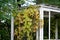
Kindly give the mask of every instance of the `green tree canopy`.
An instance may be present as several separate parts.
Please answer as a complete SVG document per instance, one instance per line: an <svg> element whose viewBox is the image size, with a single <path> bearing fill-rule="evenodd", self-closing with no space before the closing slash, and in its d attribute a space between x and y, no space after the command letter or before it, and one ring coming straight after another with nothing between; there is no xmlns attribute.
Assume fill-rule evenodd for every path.
<svg viewBox="0 0 60 40"><path fill-rule="evenodd" d="M36 0L36 3L39 4L41 3L46 4L53 5L60 6L60 0Z"/></svg>

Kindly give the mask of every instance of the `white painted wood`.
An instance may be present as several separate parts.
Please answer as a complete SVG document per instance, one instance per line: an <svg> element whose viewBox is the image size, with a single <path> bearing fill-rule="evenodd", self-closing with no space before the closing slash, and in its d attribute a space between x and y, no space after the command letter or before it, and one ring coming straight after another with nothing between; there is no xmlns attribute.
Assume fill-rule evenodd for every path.
<svg viewBox="0 0 60 40"><path fill-rule="evenodd" d="M42 28L38 29L40 30L40 33L39 40L43 40L43 25ZM43 19L43 10L41 6L40 11L40 19L44 20ZM41 23L40 22L40 24L41 24ZM41 25L40 26L41 28Z"/></svg>
<svg viewBox="0 0 60 40"><path fill-rule="evenodd" d="M40 4L42 5L38 5L40 6L46 11L51 11L56 12L60 12L60 8L57 7L47 6L44 4Z"/></svg>
<svg viewBox="0 0 60 40"><path fill-rule="evenodd" d="M36 40L38 40L38 29L36 32Z"/></svg>
<svg viewBox="0 0 60 40"><path fill-rule="evenodd" d="M56 40L58 40L58 22L56 18L56 31L55 36Z"/></svg>
<svg viewBox="0 0 60 40"><path fill-rule="evenodd" d="M14 17L11 17L11 40L14 40Z"/></svg>
<svg viewBox="0 0 60 40"><path fill-rule="evenodd" d="M60 13L60 10L53 9L47 8L42 7L44 11L51 11Z"/></svg>
<svg viewBox="0 0 60 40"><path fill-rule="evenodd" d="M43 28L41 28L40 31L40 36L39 40L43 40Z"/></svg>
<svg viewBox="0 0 60 40"><path fill-rule="evenodd" d="M49 40L50 40L50 23L51 17L50 19L51 14L49 10Z"/></svg>

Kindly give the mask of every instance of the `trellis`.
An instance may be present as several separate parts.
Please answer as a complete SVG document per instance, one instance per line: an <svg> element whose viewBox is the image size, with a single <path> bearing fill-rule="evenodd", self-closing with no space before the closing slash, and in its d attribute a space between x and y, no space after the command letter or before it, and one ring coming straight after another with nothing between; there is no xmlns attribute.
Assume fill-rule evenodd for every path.
<svg viewBox="0 0 60 40"><path fill-rule="evenodd" d="M50 40L50 26L51 22L50 24L51 18L50 20L51 15L51 11L55 12L60 13L60 9L56 7L54 7L43 5L38 5L36 6L40 6L39 9L40 13L40 17L41 21L40 24L41 24L39 29L37 30L36 35L36 40L43 40L43 25L44 15L44 11L48 11L49 12L48 15L49 13L48 19L49 17L49 27L48 25L49 29L49 40ZM11 17L11 40L14 40L14 17ZM59 36L57 34L57 29L56 31L56 36ZM58 39L57 37L55 38ZM57 24L56 23L56 25L57 25Z"/></svg>

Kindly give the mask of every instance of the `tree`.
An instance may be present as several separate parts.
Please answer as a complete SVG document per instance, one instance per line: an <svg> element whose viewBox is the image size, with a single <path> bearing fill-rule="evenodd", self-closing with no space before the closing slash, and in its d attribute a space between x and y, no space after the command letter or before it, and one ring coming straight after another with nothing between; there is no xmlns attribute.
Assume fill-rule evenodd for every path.
<svg viewBox="0 0 60 40"><path fill-rule="evenodd" d="M17 7L18 3L15 1L17 0L0 0L0 40L10 40L10 36L11 28L10 30L11 26L11 17L14 13L14 16L16 14L18 10L18 5Z"/></svg>
<svg viewBox="0 0 60 40"><path fill-rule="evenodd" d="M60 6L60 0L36 0L37 2L35 3L40 4L40 3L52 5Z"/></svg>

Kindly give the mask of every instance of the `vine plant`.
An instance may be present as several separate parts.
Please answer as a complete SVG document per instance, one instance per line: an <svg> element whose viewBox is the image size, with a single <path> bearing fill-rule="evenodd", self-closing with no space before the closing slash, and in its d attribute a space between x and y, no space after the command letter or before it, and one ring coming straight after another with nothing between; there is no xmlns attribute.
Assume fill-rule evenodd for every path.
<svg viewBox="0 0 60 40"><path fill-rule="evenodd" d="M14 34L15 40L35 40L37 39L33 39L33 35L35 35L31 33L35 33L39 26L40 21L39 16L40 18L39 13L39 11L36 6L30 6L24 9L20 10L15 18L15 29Z"/></svg>

